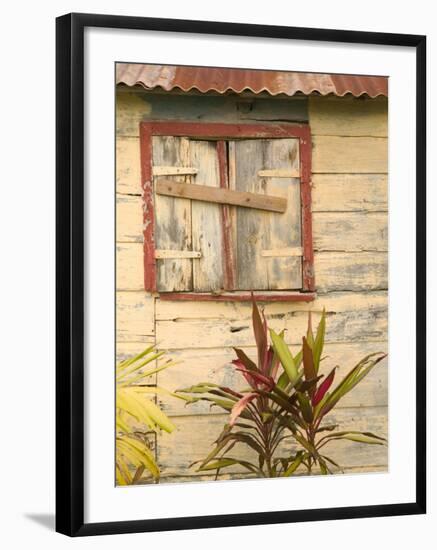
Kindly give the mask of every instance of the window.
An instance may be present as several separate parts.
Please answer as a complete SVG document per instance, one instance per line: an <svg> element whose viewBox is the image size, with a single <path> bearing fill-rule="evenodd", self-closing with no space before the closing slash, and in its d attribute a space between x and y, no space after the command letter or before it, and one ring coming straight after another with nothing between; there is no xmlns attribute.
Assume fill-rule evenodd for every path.
<svg viewBox="0 0 437 550"><path fill-rule="evenodd" d="M310 136L308 126L276 125L246 125L164 122L143 122L141 126L142 175L144 205L145 290L158 291L163 298L248 299L251 290L263 292L267 299L313 299L314 285L310 192Z"/></svg>

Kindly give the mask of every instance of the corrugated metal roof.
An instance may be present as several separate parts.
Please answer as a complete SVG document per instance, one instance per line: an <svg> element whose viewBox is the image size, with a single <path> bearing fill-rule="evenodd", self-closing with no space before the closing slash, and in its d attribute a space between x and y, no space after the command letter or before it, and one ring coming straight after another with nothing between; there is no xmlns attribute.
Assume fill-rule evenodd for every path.
<svg viewBox="0 0 437 550"><path fill-rule="evenodd" d="M179 89L185 92L192 90L197 90L203 93L215 91L221 94L230 91L238 93L245 91L250 91L256 94L266 92L273 96L283 94L290 96L300 93L307 95L314 93L318 93L322 95L334 94L340 96L351 94L356 97L366 94L372 98L380 95L388 96L388 77L343 75L278 71L219 68L170 66L169 65L131 64L118 63L116 67L116 83L131 86L139 85L147 89L153 89L159 87L167 91Z"/></svg>

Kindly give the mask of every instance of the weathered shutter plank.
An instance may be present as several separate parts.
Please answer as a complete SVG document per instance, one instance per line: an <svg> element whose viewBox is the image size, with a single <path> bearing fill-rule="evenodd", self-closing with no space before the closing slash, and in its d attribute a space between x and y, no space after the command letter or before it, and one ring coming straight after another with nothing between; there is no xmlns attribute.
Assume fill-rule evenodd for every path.
<svg viewBox="0 0 437 550"><path fill-rule="evenodd" d="M268 214L264 212L244 209L237 207L236 212L236 229L237 239L236 243L237 253L237 287L241 290L263 290L268 289L268 283L267 264L265 259L261 257L261 250L269 248L264 241ZM235 142L232 150L235 157L233 161L235 165L235 190L257 193L263 193L262 179L258 177L258 171L263 168L262 155L262 140L246 140Z"/></svg>
<svg viewBox="0 0 437 550"><path fill-rule="evenodd" d="M299 289L302 285L302 263L300 257L263 257L262 250L292 248L301 246L301 213L299 180L295 178L274 177L260 178L257 173L262 170L299 170L299 143L297 139L273 139L271 140L245 140L237 141L231 150L235 152L236 173L235 178L236 190L282 197L287 200L287 209L283 214L271 213L237 208L237 258L238 288L249 290L262 290Z"/></svg>
<svg viewBox="0 0 437 550"><path fill-rule="evenodd" d="M283 216L270 216L267 249L275 249L300 247L302 243L301 230L301 206L300 183L299 179L293 178L288 179L279 177L266 178L266 193L287 197L287 209ZM297 289L302 287L302 262L300 257L273 257L267 259L269 285L269 289ZM267 168L273 168L283 170L291 168L295 173L299 171L299 141L295 139L285 139L283 140L271 140L266 144L267 152L266 158Z"/></svg>
<svg viewBox="0 0 437 550"><path fill-rule="evenodd" d="M191 229L191 200L162 196L154 194L156 219L155 232L155 249L183 251L191 249L192 242ZM178 258L176 259L157 259L157 288L161 291L188 291L193 289L192 266L192 260L188 258ZM190 167L189 148L189 139L177 137L162 137L154 136L153 141L153 165L160 166L183 166ZM183 175L174 175L174 181L183 182L188 181L191 176ZM162 178L155 176L153 181L155 187Z"/></svg>
<svg viewBox="0 0 437 550"><path fill-rule="evenodd" d="M222 247L223 267L224 273L223 277L224 281L224 289L233 291L236 287L235 241L233 221L235 220L235 208L229 205L222 205L221 209L223 246ZM228 145L225 141L218 141L216 147L219 165L220 187L229 190L233 184L231 182L232 168L229 162Z"/></svg>
<svg viewBox="0 0 437 550"><path fill-rule="evenodd" d="M222 241L220 205L197 200L192 202L191 210L192 214L192 239L193 249L201 252L201 257L193 260L193 283L194 291L211 291L223 288L223 276ZM215 187L220 187L218 160L215 142L190 140L190 162L197 170L197 176L192 182L194 188L197 181L206 186Z"/></svg>

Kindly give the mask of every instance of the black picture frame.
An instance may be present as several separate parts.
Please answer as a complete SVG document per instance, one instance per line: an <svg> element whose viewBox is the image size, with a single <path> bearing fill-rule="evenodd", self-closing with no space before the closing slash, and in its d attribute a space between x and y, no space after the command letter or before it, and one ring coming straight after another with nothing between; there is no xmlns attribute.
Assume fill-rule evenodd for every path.
<svg viewBox="0 0 437 550"><path fill-rule="evenodd" d="M56 397L56 531L71 536L78 536L251 525L419 514L426 512L426 304L426 55L426 36L229 23L88 14L66 14L56 20L56 144L57 214L56 267L57 271L56 308ZM416 224L416 327L416 497L414 502L392 504L319 509L155 519L101 523L84 523L84 198L84 31L85 27L97 27L221 35L339 42L409 47L415 49L417 65L416 84Z"/></svg>

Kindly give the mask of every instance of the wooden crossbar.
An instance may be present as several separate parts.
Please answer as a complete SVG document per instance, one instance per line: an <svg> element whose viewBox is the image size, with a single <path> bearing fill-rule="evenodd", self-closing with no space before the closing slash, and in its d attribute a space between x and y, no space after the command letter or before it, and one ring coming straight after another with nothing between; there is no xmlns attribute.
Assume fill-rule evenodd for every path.
<svg viewBox="0 0 437 550"><path fill-rule="evenodd" d="M169 180L162 180L156 183L156 193L163 195L181 198L232 205L243 207L252 208L281 213L285 212L287 205L287 199L280 197L266 195L246 192L241 192L228 189L201 185L179 183Z"/></svg>

